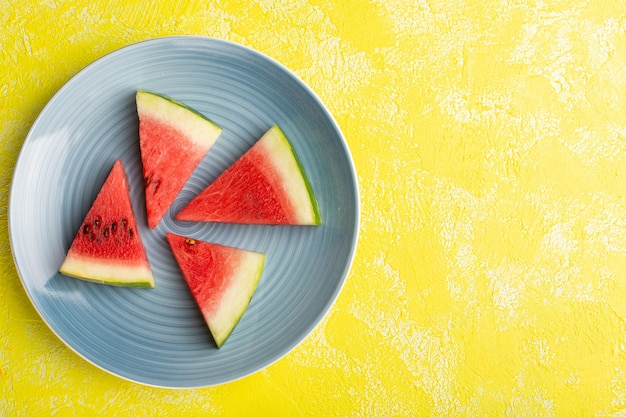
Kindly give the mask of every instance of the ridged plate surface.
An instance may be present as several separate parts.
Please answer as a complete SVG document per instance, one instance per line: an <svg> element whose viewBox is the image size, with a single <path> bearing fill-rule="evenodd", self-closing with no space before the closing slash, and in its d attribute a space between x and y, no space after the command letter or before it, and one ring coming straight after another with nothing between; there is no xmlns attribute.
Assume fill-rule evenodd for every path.
<svg viewBox="0 0 626 417"><path fill-rule="evenodd" d="M213 385L235 380L266 367L289 352L311 332L334 302L345 280L353 258L357 239L359 218L358 189L353 164L343 136L326 108L307 86L280 64L253 50L230 42L200 37L170 37L150 40L128 46L101 58L73 77L48 103L35 122L24 143L14 172L9 209L10 234L15 263L27 294L46 323L74 351L97 366L120 377L148 385L167 387L196 387ZM173 215L258 139L273 123L281 126L302 161L319 201L323 225L318 227L280 227L174 222ZM150 89L177 98L212 119L225 129L217 142L203 160L163 220L153 231L147 227L138 139L138 122L134 98L136 89ZM156 289L135 289L100 285L65 277L57 272L80 223L117 158L122 158L130 182L132 202L156 280ZM217 350L171 254L164 235L169 231L209 241L267 253L266 264L257 292L229 340Z"/></svg>

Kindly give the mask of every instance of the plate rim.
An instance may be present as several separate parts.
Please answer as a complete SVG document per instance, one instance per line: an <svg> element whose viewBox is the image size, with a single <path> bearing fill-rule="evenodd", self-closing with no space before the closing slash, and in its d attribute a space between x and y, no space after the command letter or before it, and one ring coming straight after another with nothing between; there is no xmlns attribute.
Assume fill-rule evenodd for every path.
<svg viewBox="0 0 626 417"><path fill-rule="evenodd" d="M313 89L291 70L276 59L251 47L230 40L200 35L169 35L143 39L117 48L100 56L76 72L55 91L38 113L28 130L20 147L12 173L7 209L7 219L10 251L15 269L24 290L31 304L41 319L60 342L88 363L105 372L121 379L141 385L169 389L191 389L222 385L242 379L259 372L281 360L303 343L328 315L343 290L354 263L360 236L361 214L361 198L358 177L353 157L344 134L336 120L328 108ZM294 337L286 347L273 355L271 359L253 366L250 370L221 382L184 386L172 386L144 381L121 374L96 363L79 351L60 335L44 315L28 284L23 270L18 263L15 245L16 233L12 221L13 211L20 209L15 206L15 196L18 191L14 179L24 162L26 152L25 148L39 125L56 102L76 82L99 65L131 49L140 48L144 45L170 41L188 41L212 44L227 48L234 48L255 56L280 70L298 84L320 108L335 132L345 154L351 176L349 181L353 189L354 209L354 222L348 255L343 263L343 270L331 297L325 300L319 313L302 330L302 336ZM185 45L193 49L196 45Z"/></svg>

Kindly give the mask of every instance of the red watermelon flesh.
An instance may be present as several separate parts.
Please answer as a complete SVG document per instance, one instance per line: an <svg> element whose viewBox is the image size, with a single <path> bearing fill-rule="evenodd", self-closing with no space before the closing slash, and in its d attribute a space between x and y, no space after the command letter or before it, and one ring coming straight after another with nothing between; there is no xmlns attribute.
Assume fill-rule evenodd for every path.
<svg viewBox="0 0 626 417"><path fill-rule="evenodd" d="M218 222L251 224L296 225L315 225L322 224L315 195L302 166L285 135L278 126L274 126L265 133L261 139L217 178L176 215L176 219L187 221Z"/></svg>
<svg viewBox="0 0 626 417"><path fill-rule="evenodd" d="M137 226L129 195L129 188L122 161L117 160L82 223L69 249L66 257L59 271L66 275L87 280L114 285L154 287L154 280Z"/></svg>
<svg viewBox="0 0 626 417"><path fill-rule="evenodd" d="M146 208L149 228L155 228L199 163L215 142L221 132L221 128L199 113L184 104L165 96L141 90L136 93L137 110L139 119L139 136L145 186Z"/></svg>
<svg viewBox="0 0 626 417"><path fill-rule="evenodd" d="M265 258L264 254L202 241L167 232L167 239L185 280L218 347L221 347L230 335L245 311L256 289L262 273Z"/></svg>

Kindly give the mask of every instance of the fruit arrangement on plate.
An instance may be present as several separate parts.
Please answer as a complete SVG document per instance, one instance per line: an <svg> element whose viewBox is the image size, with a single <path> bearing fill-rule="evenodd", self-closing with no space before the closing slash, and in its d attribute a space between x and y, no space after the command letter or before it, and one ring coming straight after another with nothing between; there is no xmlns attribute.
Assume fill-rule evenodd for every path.
<svg viewBox="0 0 626 417"><path fill-rule="evenodd" d="M303 168L284 133L275 124L255 144L177 213L175 218L182 221L277 225L321 225L321 217L315 195ZM135 95L139 122L139 141L144 179L147 222L150 229L154 229L172 204L197 166L220 136L222 129L207 117L190 107L170 97L140 89ZM128 182L122 161L118 158L80 226L59 270L64 275L103 284L153 288L156 284L139 232L129 194ZM176 261L218 347L222 346L244 313L262 276L265 254L221 245L167 232L166 237Z"/></svg>

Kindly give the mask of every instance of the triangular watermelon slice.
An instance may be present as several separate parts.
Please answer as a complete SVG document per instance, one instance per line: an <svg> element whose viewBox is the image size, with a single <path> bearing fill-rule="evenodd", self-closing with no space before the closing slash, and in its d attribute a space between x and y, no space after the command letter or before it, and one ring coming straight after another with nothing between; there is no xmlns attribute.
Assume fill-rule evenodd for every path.
<svg viewBox="0 0 626 417"><path fill-rule="evenodd" d="M154 287L154 279L138 229L131 203L126 175L121 160L117 160L81 225L60 268L61 273L69 276L105 284L128 286Z"/></svg>
<svg viewBox="0 0 626 417"><path fill-rule="evenodd" d="M238 159L176 215L176 220L208 222L220 222L250 224L297 225L320 225L321 221L317 201L312 188L302 167L287 138L278 126L273 126L244 154Z"/></svg>
<svg viewBox="0 0 626 417"><path fill-rule="evenodd" d="M218 347L222 346L233 330L247 308L259 282L263 270L265 258L264 254L197 240L167 232L166 236L176 260L192 294Z"/></svg>
<svg viewBox="0 0 626 417"><path fill-rule="evenodd" d="M147 218L149 227L155 228L199 163L216 141L222 129L209 119L184 104L166 96L146 91L140 90L136 94L136 101L139 120L139 137L145 187Z"/></svg>

